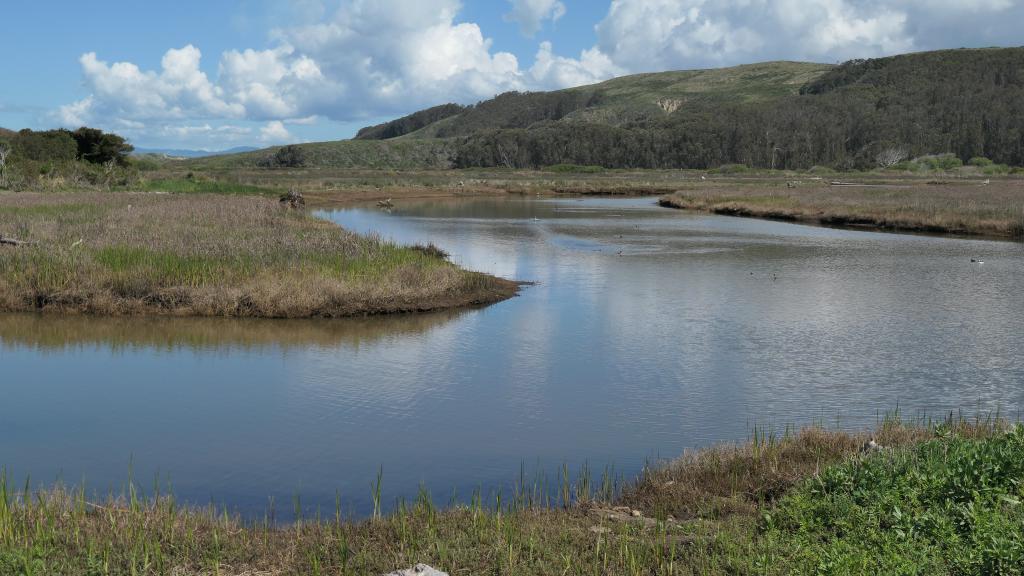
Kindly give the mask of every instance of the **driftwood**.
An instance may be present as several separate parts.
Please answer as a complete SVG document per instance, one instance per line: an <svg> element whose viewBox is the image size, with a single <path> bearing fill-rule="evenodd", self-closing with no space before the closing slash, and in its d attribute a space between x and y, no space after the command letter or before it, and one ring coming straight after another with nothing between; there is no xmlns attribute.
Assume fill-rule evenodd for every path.
<svg viewBox="0 0 1024 576"><path fill-rule="evenodd" d="M303 195L292 188L288 193L282 195L279 200L280 204L285 207L292 209L301 209L305 207L305 201Z"/></svg>
<svg viewBox="0 0 1024 576"><path fill-rule="evenodd" d="M6 245L17 246L30 245L35 243L33 242L26 241L15 239L17 238L6 237L0 234L0 245Z"/></svg>

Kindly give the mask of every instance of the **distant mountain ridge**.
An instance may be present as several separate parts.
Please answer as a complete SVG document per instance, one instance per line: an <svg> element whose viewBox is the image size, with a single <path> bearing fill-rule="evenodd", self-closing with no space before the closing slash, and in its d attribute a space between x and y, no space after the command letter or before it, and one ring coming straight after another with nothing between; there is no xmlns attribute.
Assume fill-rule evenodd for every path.
<svg viewBox="0 0 1024 576"><path fill-rule="evenodd" d="M507 93L471 106L444 104L361 130L353 140L302 145L309 165L357 168L444 168L489 167L534 168L558 164L598 165L610 168L712 168L732 163L761 168L805 169L820 165L843 170L872 168L899 159L948 153L964 162L979 157L1014 166L1024 166L1024 47L946 50L853 61L838 65L792 62L771 62L726 68L631 75L588 86L550 92ZM222 164L255 165L272 150L219 158Z"/></svg>
<svg viewBox="0 0 1024 576"><path fill-rule="evenodd" d="M215 151L184 149L139 148L134 149L134 155L138 155L153 154L162 156L182 158L201 158L213 156L235 154L250 152L258 150L259 148L248 146L240 146L220 151Z"/></svg>

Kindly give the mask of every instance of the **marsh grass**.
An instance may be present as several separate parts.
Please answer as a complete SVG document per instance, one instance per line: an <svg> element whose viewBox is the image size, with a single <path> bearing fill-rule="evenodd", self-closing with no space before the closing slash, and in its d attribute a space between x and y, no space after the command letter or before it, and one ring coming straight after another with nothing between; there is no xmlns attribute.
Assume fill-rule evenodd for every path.
<svg viewBox="0 0 1024 576"><path fill-rule="evenodd" d="M474 493L468 503L438 507L425 489L411 502L400 501L390 513L381 511L388 478L380 470L370 492L375 504L373 517L360 520L345 517L339 496L334 509L302 518L301 498L295 497L296 522L275 524L272 511L261 520L245 521L213 506L198 508L181 506L156 483L147 498L130 482L120 494L96 502L83 487L32 491L30 480L16 487L0 475L0 574L91 575L152 574L187 575L380 574L423 561L453 574L593 574L630 575L669 574L914 573L913 565L927 566L930 574L1017 574L1023 519L1019 505L1024 457L1024 428L1009 429L997 419L969 421L952 416L939 422L885 420L872 435L886 448L865 454L860 448L870 436L809 428L782 434L758 433L749 442L701 450L649 470L622 491L610 489L614 475L607 470L598 482L586 467L571 479L567 472L549 485L541 475L529 480L523 471L511 495ZM607 514L613 504L644 511L646 519L613 519ZM912 545L877 546L908 538Z"/></svg>
<svg viewBox="0 0 1024 576"><path fill-rule="evenodd" d="M1004 180L985 185L969 182L958 184L930 184L908 180L893 184L879 183L875 187L835 186L802 183L792 188L766 183L759 186L690 188L662 197L659 203L663 206L732 215L788 220L828 225L865 227L901 231L979 235L1024 239L1024 184L1015 180Z"/></svg>
<svg viewBox="0 0 1024 576"><path fill-rule="evenodd" d="M222 180L203 178L197 178L193 177L180 178L165 178L145 181L140 188L145 191L175 193L202 193L223 194L256 195L273 196L279 194L283 191L279 189Z"/></svg>
<svg viewBox="0 0 1024 576"><path fill-rule="evenodd" d="M33 243L25 246L0 248L0 311L46 310L100 314L145 314L272 317L329 317L426 310L493 302L513 295L517 287L511 282L461 269L435 254L348 232L305 213L283 209L274 199L238 195L111 193L21 194L0 195L0 231Z"/></svg>

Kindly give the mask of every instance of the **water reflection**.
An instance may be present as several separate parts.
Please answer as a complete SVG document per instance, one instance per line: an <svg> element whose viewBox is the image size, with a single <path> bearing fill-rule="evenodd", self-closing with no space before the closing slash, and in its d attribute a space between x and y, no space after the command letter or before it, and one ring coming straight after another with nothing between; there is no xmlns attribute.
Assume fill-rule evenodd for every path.
<svg viewBox="0 0 1024 576"><path fill-rule="evenodd" d="M1013 415L1024 403L1024 248L1020 244L887 235L681 213L657 208L649 199L402 201L390 215L369 206L322 213L355 231L378 233L405 243L433 241L470 268L537 283L512 300L482 309L441 315L314 321L59 318L25 315L0 317L0 463L38 478L84 478L99 488L124 482L130 457L140 478L161 470L171 476L178 495L202 503L210 500L261 513L269 496L286 503L297 490L309 505L332 507L336 491L359 512L369 506L370 484L379 466L384 468L386 497L414 496L422 482L440 498L512 483L522 462L546 467L613 464L629 475L651 457L674 456L685 448L746 437L751 424L825 422L852 427L871 425L878 414L899 406L907 413L1000 408Z"/></svg>
<svg viewBox="0 0 1024 576"><path fill-rule="evenodd" d="M35 314L0 314L0 349L22 347L43 350L57 350L82 347L101 347L112 350L153 349L169 351L178 349L207 350L239 349L244 350L276 349L354 347L397 336L420 334L459 317L465 310L432 313L343 319L278 320L162 317L119 317L67 316Z"/></svg>

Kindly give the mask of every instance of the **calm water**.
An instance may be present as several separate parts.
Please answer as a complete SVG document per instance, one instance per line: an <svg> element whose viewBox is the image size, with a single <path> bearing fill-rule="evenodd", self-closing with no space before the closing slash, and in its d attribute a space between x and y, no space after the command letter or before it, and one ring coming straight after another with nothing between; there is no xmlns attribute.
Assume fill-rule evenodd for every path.
<svg viewBox="0 0 1024 576"><path fill-rule="evenodd" d="M354 513L366 512L378 467L384 468L384 498L413 497L422 482L438 499L511 485L522 465L549 470L586 461L597 470L610 463L629 476L649 460L721 440L746 438L752 426L818 421L846 427L872 426L879 414L899 406L904 413L1000 410L1014 418L1024 403L1024 244L854 232L694 214L656 208L650 199L514 200L403 202L391 215L367 207L322 214L351 229L407 242L434 241L466 267L538 283L514 299L488 308L447 314L343 321L273 321L96 319L0 315L0 461L16 479L30 473L36 483L83 481L98 492L123 485L131 466L142 484L160 474L180 497L199 503L214 501L248 513L263 513L271 496L286 510L297 492L307 507L332 508L336 492Z"/></svg>

